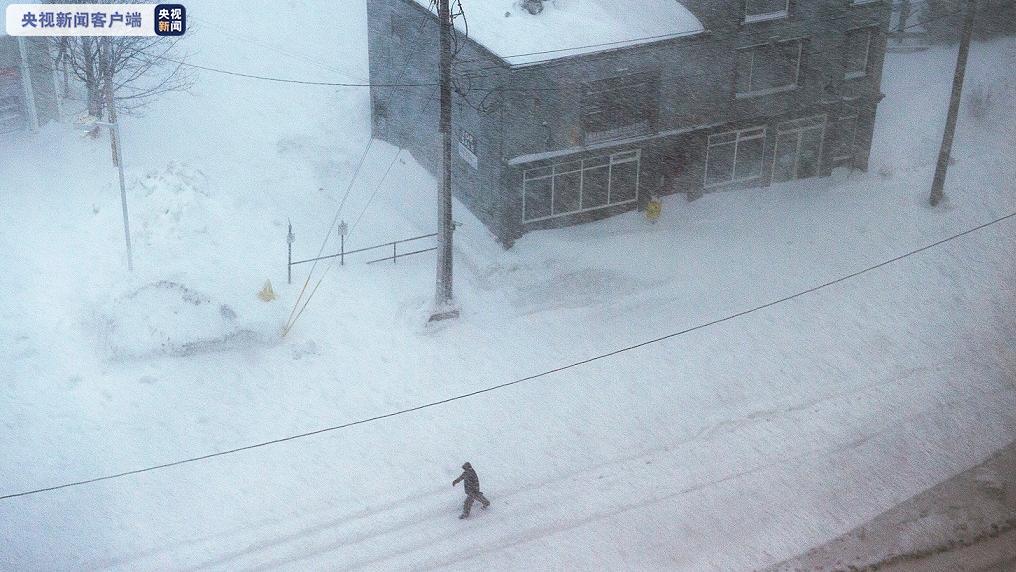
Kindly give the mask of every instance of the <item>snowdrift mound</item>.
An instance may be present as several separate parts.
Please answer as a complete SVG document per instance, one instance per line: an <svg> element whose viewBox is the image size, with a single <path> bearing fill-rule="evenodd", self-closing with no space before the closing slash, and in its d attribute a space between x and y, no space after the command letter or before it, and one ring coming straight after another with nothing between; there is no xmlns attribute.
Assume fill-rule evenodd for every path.
<svg viewBox="0 0 1016 572"><path fill-rule="evenodd" d="M238 349L269 343L275 336L269 323L243 321L230 305L217 302L207 295L172 281L161 281L145 285L115 298L100 314L101 331L109 357L118 359L164 355L182 356L205 352Z"/></svg>
<svg viewBox="0 0 1016 572"><path fill-rule="evenodd" d="M207 190L207 179L203 172L176 162L170 162L164 170L150 172L137 182L135 189L140 193L141 200L134 203L140 225L133 234L144 244L153 247L181 246L189 239L207 240L210 229L217 227L220 222L218 202L212 200Z"/></svg>

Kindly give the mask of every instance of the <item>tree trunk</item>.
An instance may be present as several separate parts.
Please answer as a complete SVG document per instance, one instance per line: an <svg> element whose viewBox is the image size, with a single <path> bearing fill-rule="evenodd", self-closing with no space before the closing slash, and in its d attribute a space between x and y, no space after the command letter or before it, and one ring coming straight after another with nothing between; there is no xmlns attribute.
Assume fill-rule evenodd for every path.
<svg viewBox="0 0 1016 572"><path fill-rule="evenodd" d="M100 119L104 108L101 81L97 68L97 60L93 42L98 41L89 37L80 37L81 45L84 80L86 91L87 106L89 115Z"/></svg>
<svg viewBox="0 0 1016 572"><path fill-rule="evenodd" d="M114 69L112 59L112 42L110 37L103 37L100 52L99 70L102 78L101 85L107 116L107 121L111 124L117 124L117 113L114 94ZM111 125L109 129L112 160L115 166L119 166L118 161L118 143L116 129Z"/></svg>

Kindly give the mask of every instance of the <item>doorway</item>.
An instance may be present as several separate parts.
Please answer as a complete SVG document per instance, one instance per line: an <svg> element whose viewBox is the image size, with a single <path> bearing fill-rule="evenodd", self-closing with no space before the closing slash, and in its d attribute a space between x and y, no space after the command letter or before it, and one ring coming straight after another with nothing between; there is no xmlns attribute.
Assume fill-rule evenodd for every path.
<svg viewBox="0 0 1016 572"><path fill-rule="evenodd" d="M819 174L826 119L825 114L782 123L778 126L773 164L773 182L781 182L816 176Z"/></svg>

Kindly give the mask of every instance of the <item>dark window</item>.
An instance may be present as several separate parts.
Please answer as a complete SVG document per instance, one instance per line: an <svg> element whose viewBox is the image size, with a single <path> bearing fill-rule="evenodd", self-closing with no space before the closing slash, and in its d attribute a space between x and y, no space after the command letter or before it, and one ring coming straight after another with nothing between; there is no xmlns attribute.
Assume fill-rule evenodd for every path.
<svg viewBox="0 0 1016 572"><path fill-rule="evenodd" d="M575 170L564 171L572 166L562 166L561 170L566 172L555 174L553 193L554 198L553 203L553 214L563 214L580 210L581 186L582 180L581 161L578 165L574 165Z"/></svg>
<svg viewBox="0 0 1016 572"><path fill-rule="evenodd" d="M583 100L583 126L587 139L592 140L610 139L638 134L649 130L651 121L656 112L657 100L656 82L647 74L637 74L628 76L587 83L584 87Z"/></svg>
<svg viewBox="0 0 1016 572"><path fill-rule="evenodd" d="M527 220L531 220L546 217L551 215L552 177L544 177L525 181L525 211L524 215Z"/></svg>
<svg viewBox="0 0 1016 572"><path fill-rule="evenodd" d="M731 144L715 145L709 147L707 159L705 184L708 186L731 182L735 163L735 156L736 146L732 142Z"/></svg>
<svg viewBox="0 0 1016 572"><path fill-rule="evenodd" d="M583 183L582 208L586 209L598 207L606 205L608 200L609 168L609 164L587 169L583 171Z"/></svg>
<svg viewBox="0 0 1016 572"><path fill-rule="evenodd" d="M708 140L705 185L710 186L756 178L761 175L766 132L764 128L752 128L737 131L711 135Z"/></svg>
<svg viewBox="0 0 1016 572"><path fill-rule="evenodd" d="M831 156L835 160L841 160L851 158L854 153L854 149L857 125L857 116L840 117L833 123L832 130L832 138L833 148Z"/></svg>
<svg viewBox="0 0 1016 572"><path fill-rule="evenodd" d="M763 136L752 139L743 139L738 142L736 161L734 169L734 178L740 180L752 178L759 176L761 171L765 138Z"/></svg>
<svg viewBox="0 0 1016 572"><path fill-rule="evenodd" d="M605 206L633 202L637 196L640 159L640 152L636 150L527 170L524 173L524 220L531 221L601 208Z"/></svg>
<svg viewBox="0 0 1016 572"><path fill-rule="evenodd" d="M638 161L633 160L622 162L613 162L610 168L610 188L609 201L612 203L619 203L634 200L636 197L638 177Z"/></svg>
<svg viewBox="0 0 1016 572"><path fill-rule="evenodd" d="M755 95L791 89L798 84L801 57L803 43L800 39L760 45L738 50L736 91L738 95Z"/></svg>
<svg viewBox="0 0 1016 572"><path fill-rule="evenodd" d="M847 32L844 51L845 65L844 73L846 78L861 77L867 75L869 63L870 46L872 38L872 29L860 29Z"/></svg>
<svg viewBox="0 0 1016 572"><path fill-rule="evenodd" d="M824 114L784 122L778 125L774 156L773 183L815 176L819 172L826 121Z"/></svg>

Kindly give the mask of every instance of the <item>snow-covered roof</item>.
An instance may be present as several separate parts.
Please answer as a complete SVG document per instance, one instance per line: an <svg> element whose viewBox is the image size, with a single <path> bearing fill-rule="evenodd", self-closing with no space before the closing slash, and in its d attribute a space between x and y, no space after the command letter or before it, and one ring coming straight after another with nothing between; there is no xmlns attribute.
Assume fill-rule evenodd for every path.
<svg viewBox="0 0 1016 572"><path fill-rule="evenodd" d="M525 65L557 58L589 53L699 33L704 30L700 21L677 0L543 0L543 11L533 16L522 5L521 0L460 0L466 18L455 18L456 29L464 33L467 25L470 37L512 65ZM430 0L414 0L425 8L430 6Z"/></svg>

